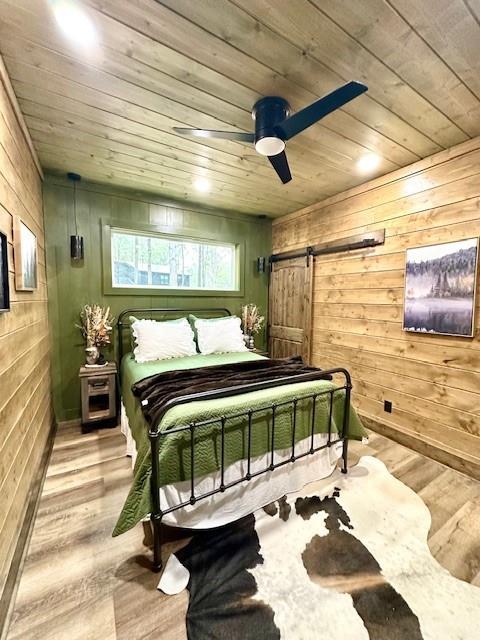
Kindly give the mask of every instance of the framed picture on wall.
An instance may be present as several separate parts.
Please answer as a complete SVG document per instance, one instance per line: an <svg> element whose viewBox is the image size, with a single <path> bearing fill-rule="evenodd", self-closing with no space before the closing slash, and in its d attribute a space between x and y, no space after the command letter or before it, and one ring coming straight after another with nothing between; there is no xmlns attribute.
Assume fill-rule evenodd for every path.
<svg viewBox="0 0 480 640"><path fill-rule="evenodd" d="M408 249L406 253L404 316L403 327L405 331L470 337L474 335L475 298L478 255L478 238L464 240Z"/></svg>
<svg viewBox="0 0 480 640"><path fill-rule="evenodd" d="M37 240L35 235L25 223L17 216L14 225L14 247L15 269L15 286L17 290L32 291L37 288Z"/></svg>
<svg viewBox="0 0 480 640"><path fill-rule="evenodd" d="M7 238L5 234L0 232L0 313L10 310L9 282L8 267L8 249Z"/></svg>

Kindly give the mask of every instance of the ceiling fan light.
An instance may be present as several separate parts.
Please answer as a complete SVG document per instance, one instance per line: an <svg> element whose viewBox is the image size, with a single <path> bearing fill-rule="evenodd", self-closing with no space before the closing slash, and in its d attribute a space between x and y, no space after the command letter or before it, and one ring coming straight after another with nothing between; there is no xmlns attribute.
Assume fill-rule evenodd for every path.
<svg viewBox="0 0 480 640"><path fill-rule="evenodd" d="M255 143L255 148L258 153L265 156L274 156L279 154L285 149L285 145L284 141L277 137L273 136L268 136L257 139Z"/></svg>

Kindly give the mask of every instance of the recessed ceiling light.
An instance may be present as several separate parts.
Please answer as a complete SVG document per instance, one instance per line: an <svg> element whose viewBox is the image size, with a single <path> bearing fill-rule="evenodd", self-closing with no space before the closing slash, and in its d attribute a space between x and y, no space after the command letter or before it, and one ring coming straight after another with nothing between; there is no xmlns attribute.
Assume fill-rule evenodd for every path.
<svg viewBox="0 0 480 640"><path fill-rule="evenodd" d="M365 173L371 172L378 168L381 160L381 157L374 153L369 153L360 157L356 164L357 168L360 172Z"/></svg>
<svg viewBox="0 0 480 640"><path fill-rule="evenodd" d="M96 31L92 22L77 0L50 0L56 20L61 29L66 36L76 44L84 47L88 47L94 44L96 40Z"/></svg>
<svg viewBox="0 0 480 640"><path fill-rule="evenodd" d="M203 192L208 192L210 189L210 181L205 178L196 178L193 183L194 186L196 190Z"/></svg>

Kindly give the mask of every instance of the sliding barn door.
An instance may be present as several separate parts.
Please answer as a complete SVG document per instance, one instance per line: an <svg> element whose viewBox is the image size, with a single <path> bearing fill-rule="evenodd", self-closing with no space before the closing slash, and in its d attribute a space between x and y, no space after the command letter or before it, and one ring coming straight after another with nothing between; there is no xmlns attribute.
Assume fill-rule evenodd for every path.
<svg viewBox="0 0 480 640"><path fill-rule="evenodd" d="M312 290L314 261L313 256L299 258L274 262L270 277L269 300L269 352L271 358L279 358L294 355L301 355L306 363L310 362Z"/></svg>

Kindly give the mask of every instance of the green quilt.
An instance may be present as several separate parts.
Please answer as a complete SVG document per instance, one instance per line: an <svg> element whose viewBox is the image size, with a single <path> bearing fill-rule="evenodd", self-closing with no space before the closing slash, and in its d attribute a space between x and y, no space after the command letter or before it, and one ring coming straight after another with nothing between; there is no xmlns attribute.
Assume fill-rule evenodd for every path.
<svg viewBox="0 0 480 640"><path fill-rule="evenodd" d="M221 399L194 402L172 408L165 416L160 426L161 433L178 426L215 418L215 423L196 428L194 471L195 479L218 470L221 465L220 417L224 415L227 419L225 430L225 467L247 457L247 426L244 418L234 417L238 413L253 408L260 408L297 398L296 442L310 436L313 404L312 400L304 397L309 393L329 390L335 386L332 382L320 380L289 385ZM131 388L134 383L148 376L165 371L260 359L258 354L246 353L198 355L176 359L138 364L130 353L122 361L122 396L131 431L137 447L137 458L135 466L133 483L113 533L116 536L130 529L151 512L150 478L151 474L151 455L147 424L144 419L138 399L133 396ZM190 448L190 431L184 431L160 439L159 465L161 486L190 479L191 467ZM271 449L271 409L254 413L252 422L251 457L260 456ZM275 450L290 448L292 439L292 416L291 403L277 408L275 421L274 442ZM329 406L329 394L317 397L315 409L315 433L325 433L328 428ZM337 391L334 395L332 415L332 432L338 432L343 422L344 391ZM366 434L353 408L350 409L349 438L360 439Z"/></svg>

